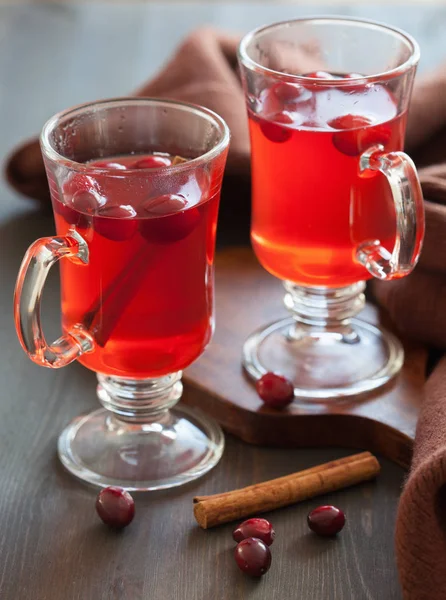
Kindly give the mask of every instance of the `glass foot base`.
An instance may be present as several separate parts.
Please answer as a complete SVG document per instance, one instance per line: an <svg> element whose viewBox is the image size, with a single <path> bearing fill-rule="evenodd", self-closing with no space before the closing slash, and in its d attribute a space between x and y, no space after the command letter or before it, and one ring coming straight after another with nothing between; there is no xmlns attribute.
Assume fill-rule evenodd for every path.
<svg viewBox="0 0 446 600"><path fill-rule="evenodd" d="M351 319L348 334L328 330L322 331L300 330L292 316L273 323L257 331L248 338L243 347L243 366L252 379L256 380L269 371L277 371L294 382L296 398L311 401L321 401L359 395L381 387L400 371L404 358L403 348L397 338L390 333L358 319Z"/></svg>
<svg viewBox="0 0 446 600"><path fill-rule="evenodd" d="M153 423L136 424L119 420L107 410L100 409L89 414L75 419L62 433L58 442L58 453L63 464L73 475L86 482L102 487L111 485L125 488L131 491L145 491L169 488L182 485L203 475L217 464L223 452L224 446L224 436L218 424L197 410L182 406L177 406Z"/></svg>

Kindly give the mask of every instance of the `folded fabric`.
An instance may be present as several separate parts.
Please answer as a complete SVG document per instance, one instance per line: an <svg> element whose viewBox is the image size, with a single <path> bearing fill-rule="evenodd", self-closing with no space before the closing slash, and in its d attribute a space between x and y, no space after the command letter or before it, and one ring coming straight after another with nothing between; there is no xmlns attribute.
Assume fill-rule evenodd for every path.
<svg viewBox="0 0 446 600"><path fill-rule="evenodd" d="M446 101L446 67L416 82L408 120L407 148L420 168L419 172L426 200L426 237L419 265L411 276L390 282L372 282L376 298L389 312L399 330L405 335L442 349L446 348L446 266ZM446 359L438 364L428 383L418 426L412 468L400 502L397 522L396 541L398 565L405 598L412 600L439 600L446 597ZM219 229L233 234L235 223L246 236L248 230L249 208L249 143L243 93L237 71L236 50L238 39L205 27L191 34L156 78L137 90L136 95L168 98L201 104L219 113L227 122L233 134L224 185ZM50 199L38 143L34 139L15 151L6 165L6 176L15 189L45 204ZM308 72L313 67L308 56L301 56L302 72Z"/></svg>

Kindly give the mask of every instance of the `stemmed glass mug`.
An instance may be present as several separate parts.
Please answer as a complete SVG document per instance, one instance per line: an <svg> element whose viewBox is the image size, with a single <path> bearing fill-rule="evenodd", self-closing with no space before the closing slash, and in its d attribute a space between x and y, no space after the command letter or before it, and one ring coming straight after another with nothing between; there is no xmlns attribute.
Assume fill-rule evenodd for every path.
<svg viewBox="0 0 446 600"><path fill-rule="evenodd" d="M181 372L201 354L212 337L214 324L213 265L219 197L229 142L229 129L219 116L205 108L166 100L129 98L97 102L70 109L51 118L44 126L40 140L51 193L57 236L37 240L30 246L19 271L15 295L15 323L20 342L30 358L39 365L58 369L76 360L98 374L97 394L103 408L74 420L60 435L57 451L64 466L80 479L99 486L116 485L132 490L152 490L180 485L204 474L218 462L224 449L224 437L218 425L204 414L185 407L174 407L182 395ZM56 263L60 264L63 335L51 345L45 340L40 321L41 296L48 271Z"/></svg>
<svg viewBox="0 0 446 600"><path fill-rule="evenodd" d="M363 309L365 281L373 277L386 280L407 276L417 264L424 233L423 197L414 164L402 150L409 102L419 55L418 45L407 33L377 23L348 18L324 17L299 19L263 27L246 35L238 50L249 118L252 168L252 244L257 257L265 269L283 281L286 292L285 305L292 315L259 329L247 339L243 351L243 366L254 380L269 371L278 371L293 380L297 398L318 401L357 395L382 386L399 371L404 359L400 342L389 332L355 317Z"/></svg>

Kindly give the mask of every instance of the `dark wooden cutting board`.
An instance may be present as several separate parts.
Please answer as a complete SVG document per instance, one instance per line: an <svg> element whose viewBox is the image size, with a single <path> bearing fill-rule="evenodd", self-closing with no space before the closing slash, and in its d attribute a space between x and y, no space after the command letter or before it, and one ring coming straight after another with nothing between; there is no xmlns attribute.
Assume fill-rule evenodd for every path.
<svg viewBox="0 0 446 600"><path fill-rule="evenodd" d="M212 343L201 358L185 372L184 380L185 388L183 399L186 403L202 409L215 418L225 430L252 444L283 447L304 447L337 446L370 450L383 455L405 467L409 466L425 371L427 353L424 348L405 343L405 364L399 376L385 387L360 400L336 401L328 405L295 403L280 412L263 407L252 383L243 372L241 364L242 346L248 335L261 326L287 314L282 302L283 289L279 281L264 271L257 262L251 250L244 248L233 248L218 253L216 264L216 330ZM372 323L379 323L380 317L375 307L367 305L361 317Z"/></svg>

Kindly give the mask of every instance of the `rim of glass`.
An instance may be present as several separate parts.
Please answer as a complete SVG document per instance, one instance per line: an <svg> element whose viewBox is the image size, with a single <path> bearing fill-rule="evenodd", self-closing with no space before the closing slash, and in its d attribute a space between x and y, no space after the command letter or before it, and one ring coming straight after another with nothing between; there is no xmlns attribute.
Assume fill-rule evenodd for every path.
<svg viewBox="0 0 446 600"><path fill-rule="evenodd" d="M211 160L220 154L228 146L230 139L230 130L223 118L213 111L204 107L190 103L166 99L146 97L119 97L85 103L66 109L55 114L44 124L40 137L42 150L47 158L74 170L82 172L107 174L122 177L122 171L107 167L96 167L89 163L81 163L68 158L56 151L51 144L50 139L51 133L64 118L77 116L91 109L99 110L106 107L113 107L126 106L130 104L140 104L144 106L175 106L187 112L191 112L212 122L216 125L221 135L217 144L205 153L183 163L168 166L137 169L127 169L126 174L136 172L142 174L146 172L180 171L189 169Z"/></svg>
<svg viewBox="0 0 446 600"><path fill-rule="evenodd" d="M332 15L311 16L282 21L259 27L246 34L242 39L238 48L238 56L241 63L250 70L281 78L290 81L300 81L307 83L338 86L343 85L347 86L359 81L377 81L394 77L407 71L412 67L416 66L420 57L420 49L418 43L411 35L400 29L371 19L365 19L353 17L347 17ZM299 75L287 74L264 66L252 59L248 54L247 47L255 37L269 30L280 29L289 27L296 23L304 23L306 22L330 22L362 25L392 33L406 43L411 49L411 53L408 59L401 64L389 70L374 74L355 77L344 80L325 79L321 78L316 79Z"/></svg>

